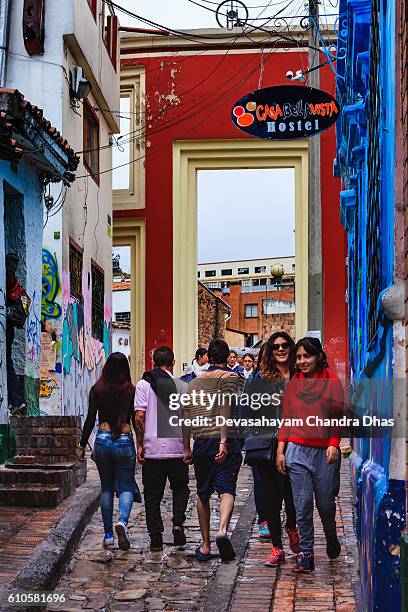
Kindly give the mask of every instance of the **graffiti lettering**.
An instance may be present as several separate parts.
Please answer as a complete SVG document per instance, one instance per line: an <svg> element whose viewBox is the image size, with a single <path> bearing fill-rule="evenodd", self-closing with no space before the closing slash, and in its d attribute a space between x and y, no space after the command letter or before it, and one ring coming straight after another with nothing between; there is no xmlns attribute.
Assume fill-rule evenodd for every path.
<svg viewBox="0 0 408 612"><path fill-rule="evenodd" d="M43 322L47 319L56 319L60 317L62 312L61 306L55 300L60 291L60 283L57 260L55 254L53 255L47 250L43 248L42 255L42 296L41 317Z"/></svg>
<svg viewBox="0 0 408 612"><path fill-rule="evenodd" d="M35 363L37 362L40 357L41 351L41 323L37 316L36 312L34 307L32 307L29 312L28 318L26 322L27 354L28 359ZM35 293L34 291L32 303L35 304Z"/></svg>

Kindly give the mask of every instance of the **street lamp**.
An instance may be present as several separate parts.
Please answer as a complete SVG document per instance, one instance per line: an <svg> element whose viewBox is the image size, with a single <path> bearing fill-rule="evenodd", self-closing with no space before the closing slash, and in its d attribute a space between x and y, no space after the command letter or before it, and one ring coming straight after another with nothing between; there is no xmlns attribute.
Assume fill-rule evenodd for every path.
<svg viewBox="0 0 408 612"><path fill-rule="evenodd" d="M270 272L274 280L276 285L281 289L283 288L289 292L295 292L295 284L294 282L286 284L282 284L282 278L284 274L284 266L278 263L271 265Z"/></svg>

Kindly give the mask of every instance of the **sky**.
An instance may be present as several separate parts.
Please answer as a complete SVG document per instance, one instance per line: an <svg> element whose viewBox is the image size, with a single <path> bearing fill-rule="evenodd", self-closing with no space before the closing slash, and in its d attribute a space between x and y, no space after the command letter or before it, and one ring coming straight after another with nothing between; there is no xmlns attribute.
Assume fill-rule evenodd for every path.
<svg viewBox="0 0 408 612"><path fill-rule="evenodd" d="M294 238L295 216L294 169L207 170L198 172L198 263L233 260L262 258L291 255L295 254Z"/></svg>
<svg viewBox="0 0 408 612"><path fill-rule="evenodd" d="M133 12L162 25L177 29L214 28L219 27L216 21L216 17L213 11L221 1L213 0L195 0L201 7L186 0L154 0L150 2L143 2L135 0L115 0L115 3ZM305 0L261 0L243 0L249 11L250 20L267 18L278 13L283 8L281 15L305 15ZM121 25L137 27L152 27L123 14L117 11ZM321 4L321 13L330 15L336 12L329 0L324 0ZM333 4L337 3L333 0Z"/></svg>

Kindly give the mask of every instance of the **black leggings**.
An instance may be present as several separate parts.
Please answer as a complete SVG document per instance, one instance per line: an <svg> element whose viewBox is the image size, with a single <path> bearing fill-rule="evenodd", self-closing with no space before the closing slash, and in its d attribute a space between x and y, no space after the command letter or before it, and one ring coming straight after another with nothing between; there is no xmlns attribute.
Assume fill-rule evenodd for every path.
<svg viewBox="0 0 408 612"><path fill-rule="evenodd" d="M284 476L278 472L276 465L276 451L277 445L274 443L271 460L267 462L261 462L257 465L260 475L262 483L263 506L265 518L267 522L273 545L282 549L282 544L281 513L283 499L285 503L286 523L286 528L292 529L296 527L296 514L294 505L290 480L288 476Z"/></svg>

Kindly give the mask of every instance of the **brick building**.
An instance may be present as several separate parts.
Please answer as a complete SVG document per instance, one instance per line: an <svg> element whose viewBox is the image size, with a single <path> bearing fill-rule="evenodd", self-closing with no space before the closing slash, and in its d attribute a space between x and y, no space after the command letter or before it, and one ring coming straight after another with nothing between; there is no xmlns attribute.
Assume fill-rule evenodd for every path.
<svg viewBox="0 0 408 612"><path fill-rule="evenodd" d="M228 289L229 293L224 293L223 298L231 307L231 316L227 323L227 329L238 331L245 334L245 342L242 346L252 346L260 340L264 341L275 331L282 329L294 337L295 333L295 311L294 294L291 286L277 290L269 290L266 285L263 292L254 292L244 293L240 285L232 285ZM221 294L221 290L214 289L214 293Z"/></svg>

